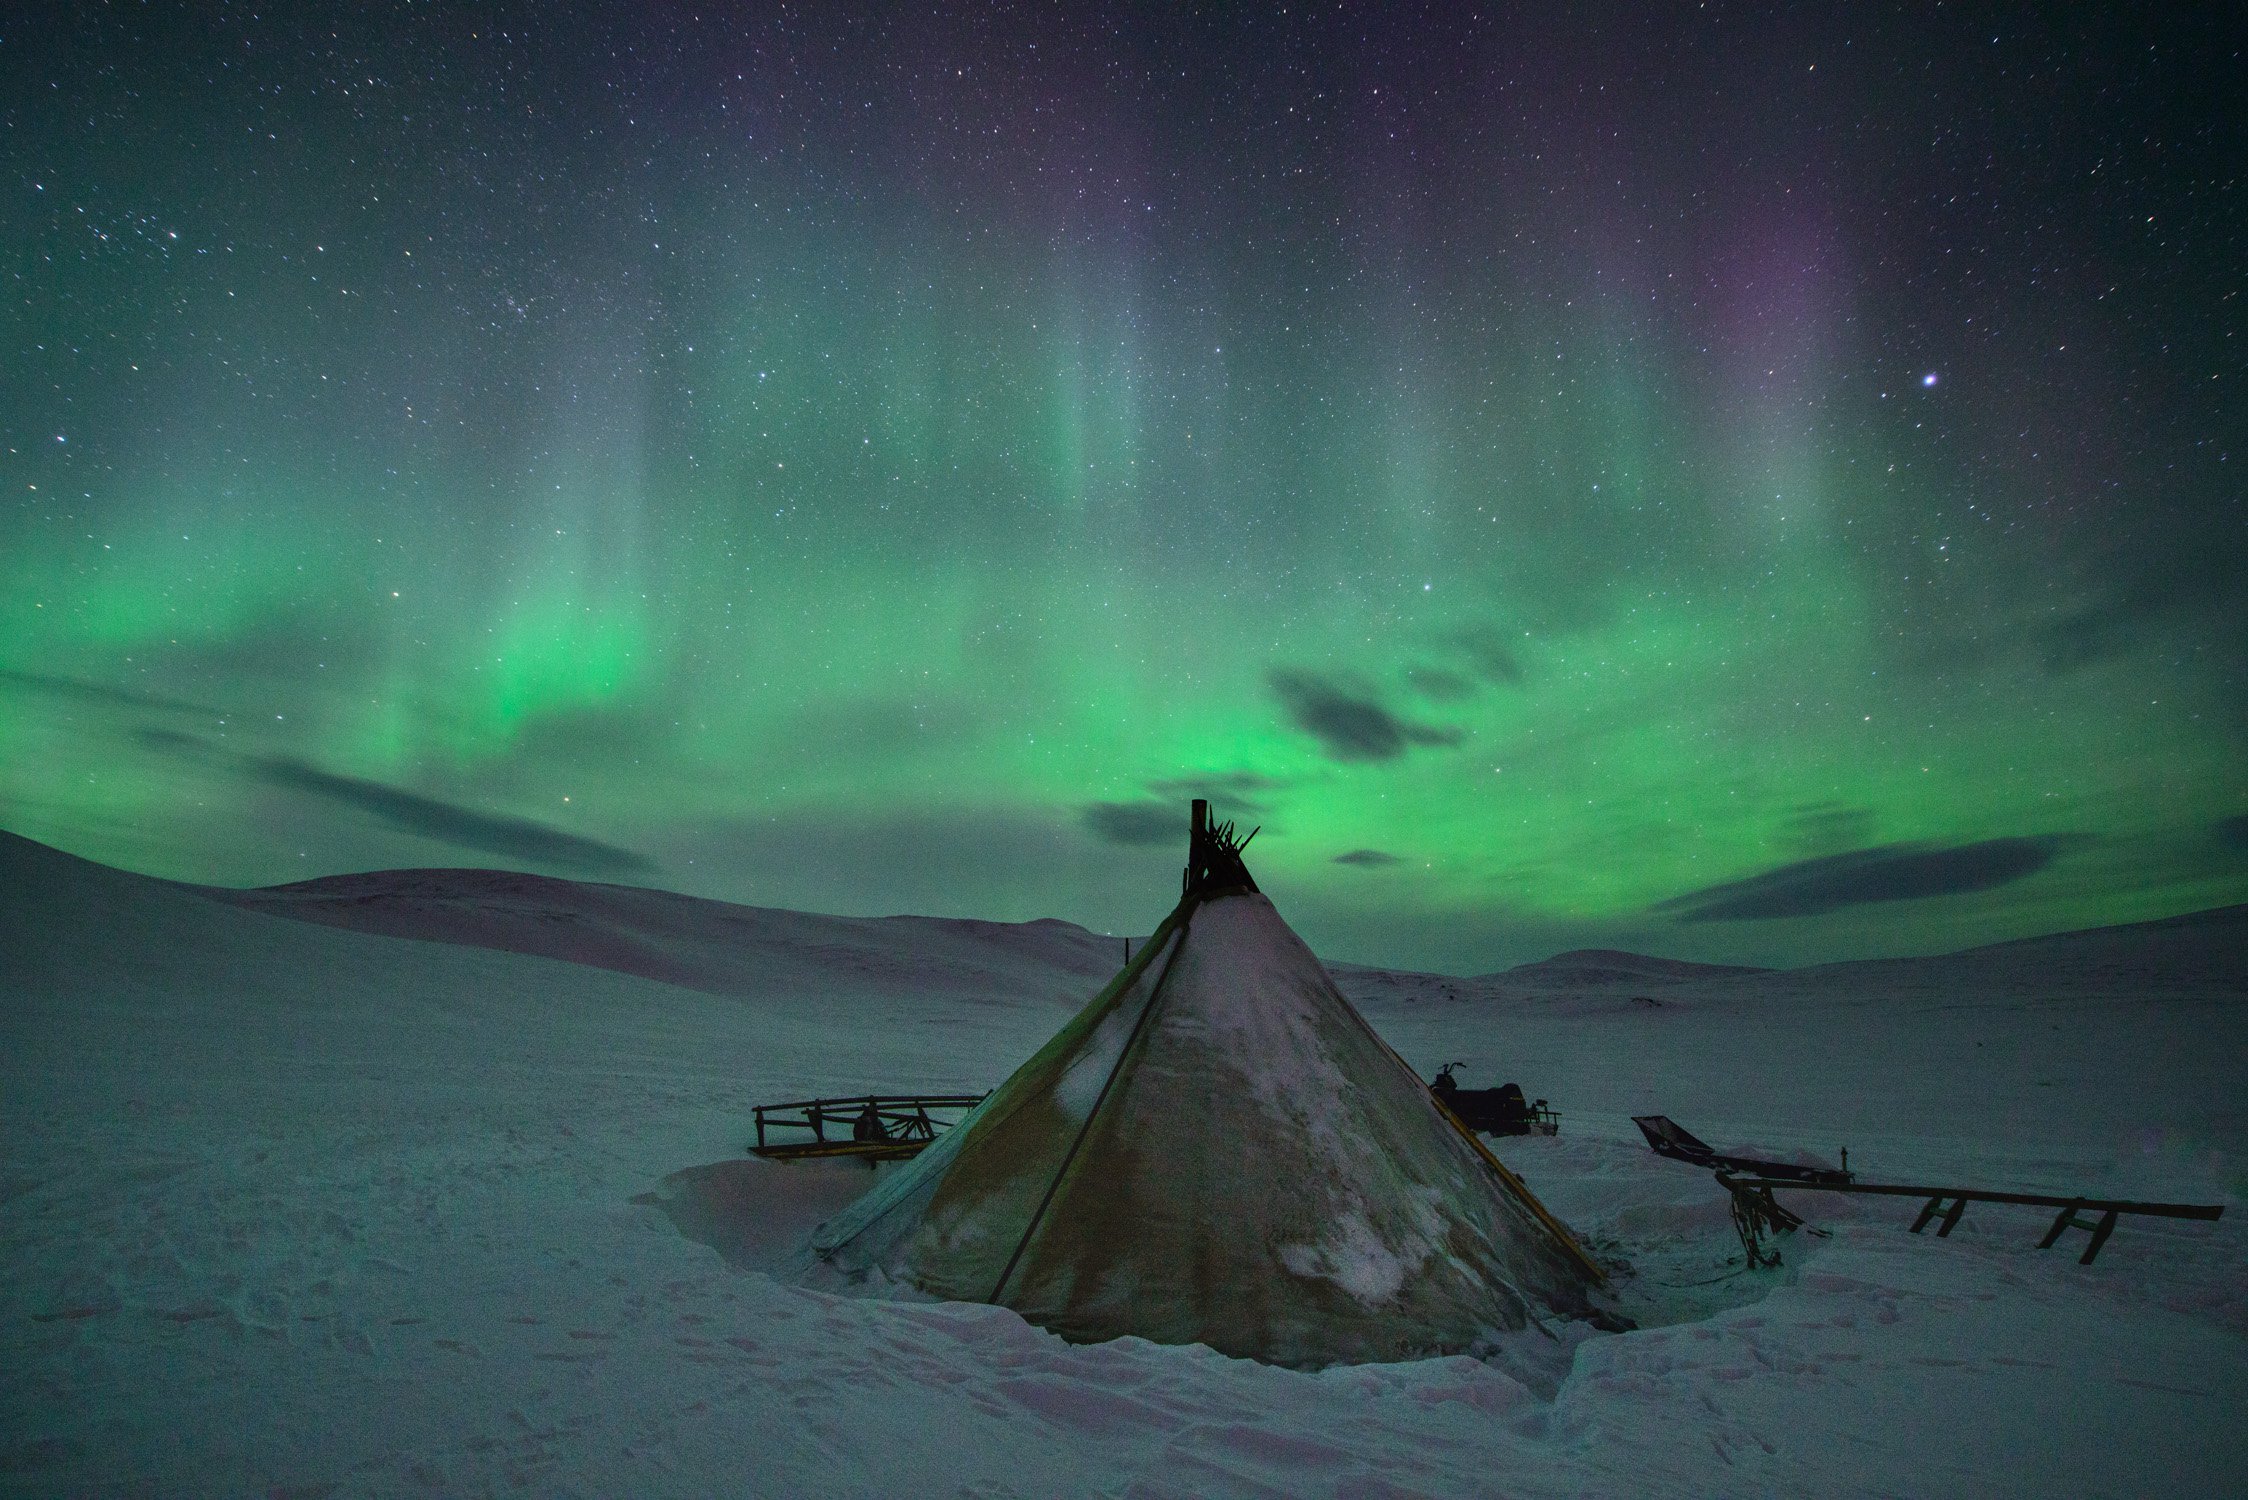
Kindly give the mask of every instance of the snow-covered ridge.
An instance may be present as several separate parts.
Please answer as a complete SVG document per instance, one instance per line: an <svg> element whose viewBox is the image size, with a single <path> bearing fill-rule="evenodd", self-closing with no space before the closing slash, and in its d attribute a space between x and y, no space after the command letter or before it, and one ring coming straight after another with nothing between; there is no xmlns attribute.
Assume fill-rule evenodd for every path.
<svg viewBox="0 0 2248 1500"><path fill-rule="evenodd" d="M1718 979L1768 972L1760 968L1690 962L1609 949L1584 949L1565 952L1541 961L1520 965L1484 979L1494 982L1539 985L1579 985L1613 983L1641 983L1670 984L1702 979Z"/></svg>
<svg viewBox="0 0 2248 1500"><path fill-rule="evenodd" d="M1121 942L1052 918L1018 924L912 916L849 918L752 907L644 888L477 869L419 869L344 875L255 890L192 887L203 896L264 914L376 934L482 947L584 963L717 994L746 995L771 984L777 967L805 980L826 971L846 976L855 984L904 991L926 988L932 973L995 997L1053 998L1056 976L1066 976L1073 995L1085 980L1114 970L1121 955Z"/></svg>
<svg viewBox="0 0 2248 1500"><path fill-rule="evenodd" d="M1846 988L1887 981L1980 988L2032 980L2051 989L2073 993L2167 993L2248 994L2248 905L2233 905L2156 920L2015 940L1926 959L1870 960L1786 972L1793 978Z"/></svg>
<svg viewBox="0 0 2248 1500"><path fill-rule="evenodd" d="M1052 917L1024 923L904 916L849 918L747 906L646 888L479 869L411 869L336 876L259 889L188 887L202 895L262 913L389 936L465 944L591 964L719 994L742 994L743 974L763 961L796 962L811 953L858 968L868 980L913 987L933 970L1009 992L1027 970L1093 977L1112 973L1122 954L1120 941ZM1462 994L1623 986L1682 986L1772 976L1778 984L1998 977L2015 984L2034 973L2069 988L2122 983L2248 991L2248 904L2139 923L2017 940L1929 958L1861 961L1791 970L1696 962L1612 949L1580 949L1473 978L1418 976L1361 965L1330 966L1393 988L1424 980Z"/></svg>

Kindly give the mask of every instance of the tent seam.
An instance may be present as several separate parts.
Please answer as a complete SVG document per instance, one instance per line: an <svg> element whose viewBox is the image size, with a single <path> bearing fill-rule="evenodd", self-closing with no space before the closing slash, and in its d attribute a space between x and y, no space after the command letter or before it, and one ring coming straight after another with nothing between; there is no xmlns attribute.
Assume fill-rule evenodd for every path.
<svg viewBox="0 0 2248 1500"><path fill-rule="evenodd" d="M999 1305L1001 1296L1091 1129L1116 1080L1163 996L1171 971L1185 944L1194 913L1191 906L1180 922L1162 970L1154 984L1147 1003L1122 1047L1074 1140L1055 1173L993 1289L988 1301ZM1199 898L1192 905L1201 905Z"/></svg>

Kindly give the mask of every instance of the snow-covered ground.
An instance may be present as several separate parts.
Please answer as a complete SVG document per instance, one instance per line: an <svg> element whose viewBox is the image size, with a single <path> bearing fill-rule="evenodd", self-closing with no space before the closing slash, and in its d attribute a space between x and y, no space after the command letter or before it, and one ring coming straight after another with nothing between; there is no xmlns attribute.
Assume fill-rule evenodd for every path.
<svg viewBox="0 0 2248 1500"><path fill-rule="evenodd" d="M1297 1373L1134 1340L1071 1347L995 1307L837 1297L784 1276L808 1229L868 1184L864 1167L777 1167L741 1156L753 1103L831 1092L984 1089L1006 1075L1112 972L1121 949L1067 926L819 918L508 876L448 874L223 899L0 839L0 1495L553 1495L2216 1495L2248 1493L2248 923L2241 911L1932 958L1759 975L1592 955L1469 980L1343 968L1342 987L1416 1066L1461 1059L1471 1085L1513 1078L1563 1111L1559 1138L1498 1142L1500 1153L1604 1254L1632 1263L1620 1290L1640 1329L1584 1337L1541 1372L1452 1359ZM1863 1177L2226 1204L2219 1224L2127 1219L2092 1268L2077 1265L2082 1234L2040 1253L2047 1211L1976 1204L1949 1240L1906 1234L1917 1202L1796 1194L1792 1203L1833 1236L1784 1239L1782 1269L1737 1273L1738 1241L1710 1176L1646 1152L1627 1116L1663 1111L1724 1150L1849 1152Z"/></svg>

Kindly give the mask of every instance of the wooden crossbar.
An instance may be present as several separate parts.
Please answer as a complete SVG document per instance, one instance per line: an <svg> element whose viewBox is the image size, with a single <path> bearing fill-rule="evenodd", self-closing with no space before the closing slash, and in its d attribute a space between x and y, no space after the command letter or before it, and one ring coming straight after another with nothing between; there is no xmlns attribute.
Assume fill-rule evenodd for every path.
<svg viewBox="0 0 2248 1500"><path fill-rule="evenodd" d="M1909 1232L1921 1233L1932 1220L1938 1220L1937 1237L1946 1237L1959 1222L1969 1201L2054 1207L2060 1211L2038 1248L2049 1248L2071 1227L2088 1230L2092 1237L2079 1262L2088 1266L2111 1235L2121 1214L2213 1221L2223 1216L2224 1206L2098 1199L2074 1196L1897 1184L1812 1182L1734 1176L1720 1170L1716 1179L1738 1198L1745 1194L1760 1194L1767 1203L1774 1188L1921 1198L1926 1201ZM2099 1215L2097 1219L2082 1218L2087 1213Z"/></svg>

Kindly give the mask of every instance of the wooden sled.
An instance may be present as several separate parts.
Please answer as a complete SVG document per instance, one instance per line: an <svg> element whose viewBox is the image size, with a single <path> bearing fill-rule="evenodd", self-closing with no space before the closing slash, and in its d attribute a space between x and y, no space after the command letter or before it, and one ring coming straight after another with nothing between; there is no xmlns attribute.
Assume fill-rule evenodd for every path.
<svg viewBox="0 0 2248 1500"><path fill-rule="evenodd" d="M2078 1263L2090 1266L2124 1214L2210 1221L2221 1218L2224 1206L2114 1200L1990 1190L1893 1184L1775 1180L1768 1175L1739 1177L1720 1169L1716 1179L1733 1195L1735 1221L1751 1266L1780 1263L1776 1252L1761 1249L1762 1235L1803 1228L1803 1219L1775 1203L1773 1188L1789 1188L1926 1199L1909 1232L1919 1234L1935 1220L1937 1237L1949 1236L1970 1201L2040 1206L2060 1210L2037 1248L2051 1248L2069 1228L2088 1231L2090 1237Z"/></svg>
<svg viewBox="0 0 2248 1500"><path fill-rule="evenodd" d="M1843 1165L1840 1169L1804 1166L1719 1153L1664 1115L1632 1117L1656 1154L1708 1169L1744 1173L1752 1177L1802 1184L1848 1184L1855 1178L1847 1169L1847 1151L1843 1152Z"/></svg>
<svg viewBox="0 0 2248 1500"><path fill-rule="evenodd" d="M918 1154L987 1096L978 1095L904 1096L864 1095L761 1105L755 1108L756 1143L747 1149L764 1159L784 1161L842 1157L866 1160L870 1166L881 1161L906 1159ZM768 1133L809 1131L809 1137L773 1139Z"/></svg>

